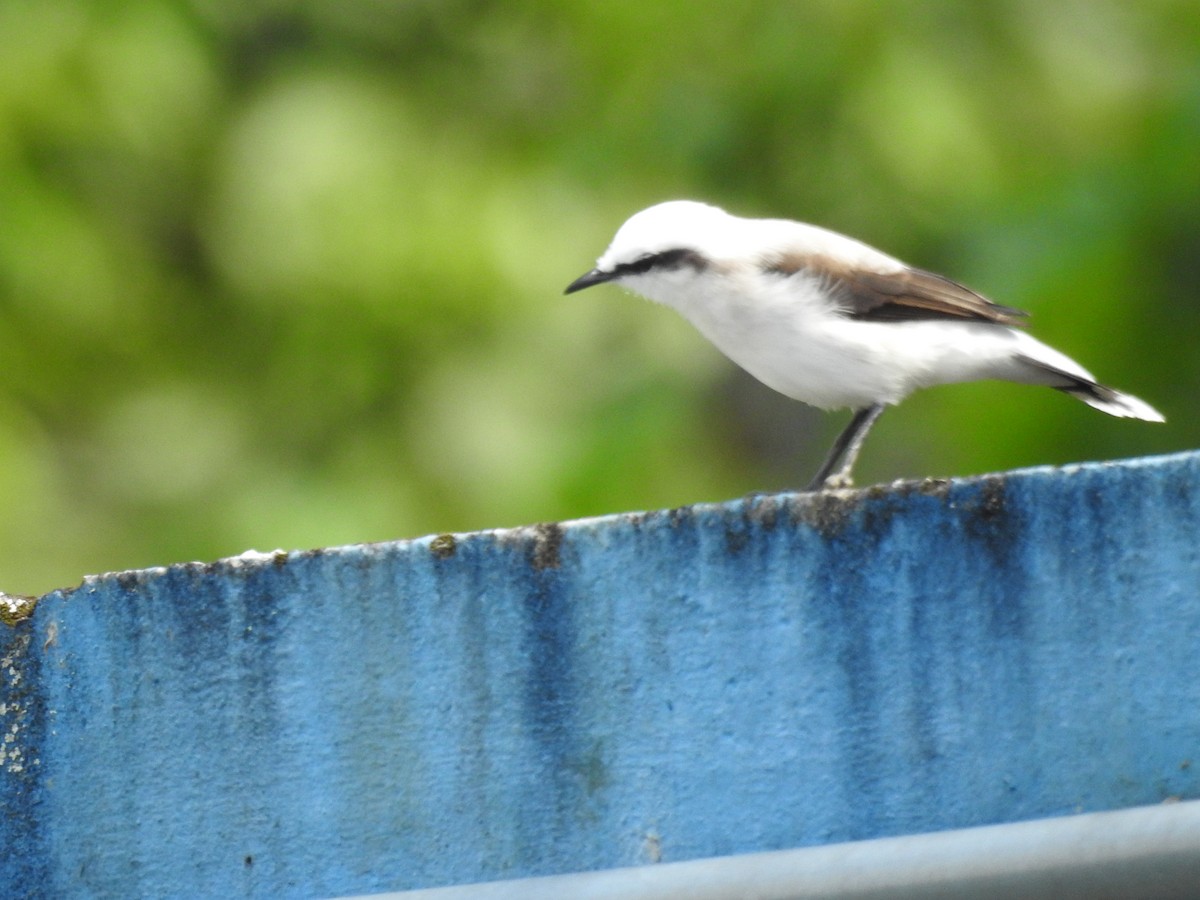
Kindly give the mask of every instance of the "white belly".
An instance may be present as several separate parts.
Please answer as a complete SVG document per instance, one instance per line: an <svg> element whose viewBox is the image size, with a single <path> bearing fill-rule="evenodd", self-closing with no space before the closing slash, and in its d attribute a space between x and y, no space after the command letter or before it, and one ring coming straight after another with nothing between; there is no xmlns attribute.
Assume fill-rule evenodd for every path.
<svg viewBox="0 0 1200 900"><path fill-rule="evenodd" d="M994 378L1031 383L1049 383L1033 368L1019 360L1022 355L1089 378L1089 374L1068 358L1026 334L1001 325L947 319L904 322L873 322L851 319L835 313L815 284L801 294L794 279L789 279L787 290L745 301L740 294L710 297L703 304L673 304L725 355L769 387L789 397L822 408L860 408L876 403L896 404L915 389L934 385Z"/></svg>

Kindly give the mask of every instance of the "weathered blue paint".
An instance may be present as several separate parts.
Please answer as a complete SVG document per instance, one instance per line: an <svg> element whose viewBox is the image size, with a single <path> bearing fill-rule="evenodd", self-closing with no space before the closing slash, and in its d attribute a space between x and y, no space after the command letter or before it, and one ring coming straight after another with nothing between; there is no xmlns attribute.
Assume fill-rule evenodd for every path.
<svg viewBox="0 0 1200 900"><path fill-rule="evenodd" d="M9 896L316 896L378 891L783 848L1200 797L1200 453L822 496L778 495L717 505L522 529L232 560L104 576L41 598L31 619L5 629L0 880Z"/></svg>

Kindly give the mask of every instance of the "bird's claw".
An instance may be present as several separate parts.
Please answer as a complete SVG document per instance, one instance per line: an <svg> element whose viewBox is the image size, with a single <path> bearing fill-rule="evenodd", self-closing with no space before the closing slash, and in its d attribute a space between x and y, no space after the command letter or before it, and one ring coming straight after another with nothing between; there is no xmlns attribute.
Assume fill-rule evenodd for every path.
<svg viewBox="0 0 1200 900"><path fill-rule="evenodd" d="M846 473L837 473L825 479L821 486L820 490L839 490L852 488L854 485L852 477Z"/></svg>

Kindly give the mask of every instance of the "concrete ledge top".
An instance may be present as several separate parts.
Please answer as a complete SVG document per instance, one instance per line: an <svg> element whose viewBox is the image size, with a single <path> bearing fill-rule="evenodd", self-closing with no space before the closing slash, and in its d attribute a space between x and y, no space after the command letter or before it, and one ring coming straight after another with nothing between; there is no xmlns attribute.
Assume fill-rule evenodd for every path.
<svg viewBox="0 0 1200 900"><path fill-rule="evenodd" d="M813 495L781 494L674 510L315 551L263 554L99 576L9 610L3 635L1 879L31 894L310 896L367 893L824 844L1199 797L1200 692L1195 645L1200 619L1200 453Z"/></svg>

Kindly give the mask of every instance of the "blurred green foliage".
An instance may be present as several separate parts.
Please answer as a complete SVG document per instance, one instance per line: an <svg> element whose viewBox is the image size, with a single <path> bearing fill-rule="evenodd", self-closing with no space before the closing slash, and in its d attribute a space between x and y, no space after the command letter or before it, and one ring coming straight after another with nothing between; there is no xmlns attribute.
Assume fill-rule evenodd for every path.
<svg viewBox="0 0 1200 900"><path fill-rule="evenodd" d="M773 395L737 371L671 313L606 289L564 299L561 288L590 265L627 214L672 196L706 199L744 214L795 217L837 228L1034 313L1033 331L1112 382L1162 408L1167 427L1109 419L1055 392L987 383L927 391L883 418L860 463L859 481L952 474L1189 448L1200 436L1192 409L1200 387L1200 4L1180 2L546 2L307 2L6 0L0 7L0 426L0 588L32 594L77 582L84 573L265 550L376 540L690 503L803 484L846 417L823 415Z"/></svg>

